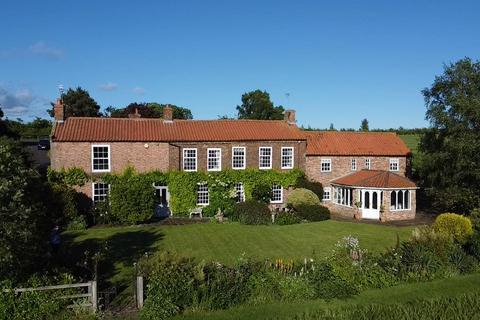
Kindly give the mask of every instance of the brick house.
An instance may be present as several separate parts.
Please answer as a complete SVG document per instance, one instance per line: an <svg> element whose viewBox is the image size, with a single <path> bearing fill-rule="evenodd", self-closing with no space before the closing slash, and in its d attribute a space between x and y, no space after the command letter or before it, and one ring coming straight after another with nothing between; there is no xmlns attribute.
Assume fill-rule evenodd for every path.
<svg viewBox="0 0 480 320"><path fill-rule="evenodd" d="M76 167L81 168L88 174L99 177L107 172L121 173L127 166L133 166L138 172L179 170L184 171L219 171L227 169L242 170L247 168L284 170L301 169L311 179L324 184L324 203L333 211L352 217L356 209L354 203L364 199L361 209L364 218L379 219L381 210L384 219L409 219L415 216L415 185L405 177L408 168L410 151L394 133L304 132L296 126L294 110L286 110L284 120L177 120L172 118L173 113L170 107L164 108L164 119L142 119L138 113L130 115L130 118L94 118L72 117L64 119L64 106L59 99L54 107L55 121L51 139L51 167L55 170ZM109 185L95 181L78 189L94 201L100 201L108 197ZM169 194L167 185L155 185L155 194L161 210L168 211ZM273 197L271 207L284 207L287 191L278 185L272 185ZM197 191L197 206L204 206L209 204L208 185L199 185ZM243 187L241 183L235 185L237 194L242 198Z"/></svg>
<svg viewBox="0 0 480 320"><path fill-rule="evenodd" d="M360 213L362 218L369 219L396 220L414 219L416 210L416 185L406 177L410 164L411 152L402 140L394 133L362 132L343 132L329 131L327 132L307 132L306 173L309 178L315 181L321 182L324 187L324 194L322 202L333 211L348 217L353 217L355 213Z"/></svg>
<svg viewBox="0 0 480 320"><path fill-rule="evenodd" d="M291 110L286 112L285 120L262 121L258 120L173 120L171 107L165 107L163 119L142 119L137 113L128 118L101 118L71 117L63 120L63 105L59 99L54 109L56 119L51 138L51 167L55 170L76 167L83 169L88 175L99 176L107 172L120 173L129 165L134 167L138 172L179 170L180 171L202 171L213 172L227 169L242 170L247 168L289 170L296 168L305 170L306 137L295 123L295 112ZM78 189L96 201L105 199L108 193L109 185L99 182L89 184ZM157 201L163 208L168 208L169 194L167 185L155 185ZM273 185L272 207L282 206L285 198L283 188L279 185ZM197 206L209 205L208 185L198 185ZM242 199L243 186L239 182L236 189Z"/></svg>

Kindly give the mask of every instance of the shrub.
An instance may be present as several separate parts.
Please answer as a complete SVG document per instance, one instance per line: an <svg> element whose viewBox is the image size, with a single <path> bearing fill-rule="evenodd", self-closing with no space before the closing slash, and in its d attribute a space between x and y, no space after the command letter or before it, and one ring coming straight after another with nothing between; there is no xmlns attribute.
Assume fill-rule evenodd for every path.
<svg viewBox="0 0 480 320"><path fill-rule="evenodd" d="M358 290L354 283L342 278L342 277L335 273L332 264L325 262L321 262L316 265L312 272L308 273L308 278L314 289L316 298L328 299L341 298L348 298L358 293Z"/></svg>
<svg viewBox="0 0 480 320"><path fill-rule="evenodd" d="M291 207L295 209L299 207L297 206L304 205L320 205L321 203L317 195L313 192L307 189L301 188L297 188L299 189L294 189L288 196L287 202L287 206Z"/></svg>
<svg viewBox="0 0 480 320"><path fill-rule="evenodd" d="M465 245L465 249L467 253L475 258L479 261L480 261L480 233L476 232L469 240Z"/></svg>
<svg viewBox="0 0 480 320"><path fill-rule="evenodd" d="M321 205L299 205L295 210L296 215L300 218L305 220L312 221L321 221L330 219L330 211L328 208Z"/></svg>
<svg viewBox="0 0 480 320"><path fill-rule="evenodd" d="M453 251L449 258L451 264L462 274L471 273L477 270L478 264L474 257L468 255L459 247L458 246L457 250Z"/></svg>
<svg viewBox="0 0 480 320"><path fill-rule="evenodd" d="M437 232L444 233L453 237L453 239L459 243L464 243L469 239L467 238L473 234L472 224L469 218L464 216L452 213L443 213L437 217L433 225L433 229Z"/></svg>
<svg viewBox="0 0 480 320"><path fill-rule="evenodd" d="M291 212L282 211L275 215L275 224L280 225L287 225L296 224L301 222L301 220L298 216Z"/></svg>
<svg viewBox="0 0 480 320"><path fill-rule="evenodd" d="M258 182L253 186L252 195L252 199L256 200L258 202L267 203L267 205L270 201L272 197L272 187L271 185L264 182Z"/></svg>
<svg viewBox="0 0 480 320"><path fill-rule="evenodd" d="M307 189L315 193L319 199L323 199L323 188L322 183L309 180L304 176L297 180L295 187L298 188L302 188Z"/></svg>
<svg viewBox="0 0 480 320"><path fill-rule="evenodd" d="M87 228L87 224L86 220L84 216L79 216L71 220L67 226L67 230L69 231L73 231L84 230Z"/></svg>
<svg viewBox="0 0 480 320"><path fill-rule="evenodd" d="M316 294L315 289L311 282L305 277L294 276L290 275L286 275L280 274L278 277L278 287L281 298L281 300L291 302L289 301L304 300L310 300L315 298Z"/></svg>
<svg viewBox="0 0 480 320"><path fill-rule="evenodd" d="M470 213L469 217L472 223L472 226L475 231L480 232L480 209L473 209Z"/></svg>
<svg viewBox="0 0 480 320"><path fill-rule="evenodd" d="M250 225L269 224L271 221L271 213L266 203L262 203L254 200L248 200L244 202L236 204L233 210L232 216L233 220L238 220L240 223Z"/></svg>

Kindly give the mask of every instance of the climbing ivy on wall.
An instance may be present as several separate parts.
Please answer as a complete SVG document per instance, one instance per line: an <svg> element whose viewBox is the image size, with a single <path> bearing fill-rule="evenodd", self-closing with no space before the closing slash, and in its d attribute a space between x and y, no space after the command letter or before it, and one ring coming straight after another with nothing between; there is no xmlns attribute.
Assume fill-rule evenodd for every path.
<svg viewBox="0 0 480 320"><path fill-rule="evenodd" d="M246 199L250 199L255 186L262 182L270 185L277 184L281 185L285 188L296 185L297 181L305 175L299 168L288 171L250 169L244 170L228 170L217 172L185 172L175 171L165 172L155 171L144 173L138 173L130 166L122 174L105 174L100 180L111 185L109 201L112 209L112 214L116 215L122 222L132 223L141 221L151 215L154 209L153 188L154 183L167 184L170 195L170 210L177 215L187 215L192 208L196 207L197 187L199 183L207 183L209 188L209 205L203 209L207 215L213 215L219 207L224 213L232 209L235 202L235 183L243 183ZM62 176L67 176L70 170L82 170L75 168L66 171ZM137 217L128 217L126 217L136 212ZM90 180L95 179L90 176Z"/></svg>

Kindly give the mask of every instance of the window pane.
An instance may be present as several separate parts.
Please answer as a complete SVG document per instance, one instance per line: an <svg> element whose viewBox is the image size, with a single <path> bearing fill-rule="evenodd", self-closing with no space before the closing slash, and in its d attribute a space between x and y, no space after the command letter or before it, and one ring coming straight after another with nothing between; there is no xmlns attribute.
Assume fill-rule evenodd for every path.
<svg viewBox="0 0 480 320"><path fill-rule="evenodd" d="M365 191L364 196L364 208L369 209L370 209L370 193L367 191Z"/></svg>
<svg viewBox="0 0 480 320"><path fill-rule="evenodd" d="M293 148L289 148L282 148L282 153L281 164L282 168L293 168Z"/></svg>
<svg viewBox="0 0 480 320"><path fill-rule="evenodd" d="M245 148L241 147L233 147L232 156L232 167L237 169L241 169L245 168Z"/></svg>

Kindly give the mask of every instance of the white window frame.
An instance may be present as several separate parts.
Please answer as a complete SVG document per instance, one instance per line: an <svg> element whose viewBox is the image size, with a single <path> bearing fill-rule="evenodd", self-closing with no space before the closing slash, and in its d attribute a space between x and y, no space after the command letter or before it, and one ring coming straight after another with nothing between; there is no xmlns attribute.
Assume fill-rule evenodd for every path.
<svg viewBox="0 0 480 320"><path fill-rule="evenodd" d="M294 167L294 147L282 147L281 150L281 168L284 169L293 169ZM286 158L289 157L291 158L290 164L291 163L289 166L284 166L284 158ZM284 155L284 150L291 150L291 155Z"/></svg>
<svg viewBox="0 0 480 320"><path fill-rule="evenodd" d="M197 191L196 199L197 197L196 202L197 206L208 206L210 198L209 197L209 190L208 183L197 183L197 188L196 193ZM200 194L206 194L207 203L200 202L198 201L201 199ZM199 190L200 187L204 187L202 186L206 186L207 190Z"/></svg>
<svg viewBox="0 0 480 320"><path fill-rule="evenodd" d="M244 186L242 182L238 182L234 184L236 199L236 203L246 202L245 201L245 193Z"/></svg>
<svg viewBox="0 0 480 320"><path fill-rule="evenodd" d="M400 171L400 163L399 158L390 158L389 161L389 171L397 172ZM396 166L396 169L392 169L393 164L394 165Z"/></svg>
<svg viewBox="0 0 480 320"><path fill-rule="evenodd" d="M365 161L365 167L367 170L371 170L371 160L370 158L366 158Z"/></svg>
<svg viewBox="0 0 480 320"><path fill-rule="evenodd" d="M333 188L329 187L324 187L323 190L323 194L322 201L331 201L332 196L331 189ZM328 197L324 196L327 194L328 194Z"/></svg>
<svg viewBox="0 0 480 320"><path fill-rule="evenodd" d="M111 150L110 145L104 144L95 144L91 146L91 158L92 172L110 172L111 170ZM98 148L99 147L106 147L108 151L108 169L95 169L94 166L94 148Z"/></svg>
<svg viewBox="0 0 480 320"><path fill-rule="evenodd" d="M259 169L272 169L272 163L273 159L272 158L273 152L272 147L259 147L259 154L258 152L259 158ZM265 156L261 154L262 149L266 149L270 150L269 162L269 166L261 166L262 164L262 157L266 157Z"/></svg>
<svg viewBox="0 0 480 320"><path fill-rule="evenodd" d="M357 171L357 160L356 158L352 158L351 161L351 171Z"/></svg>
<svg viewBox="0 0 480 320"><path fill-rule="evenodd" d="M232 147L232 169L237 170L244 170L246 167L246 147ZM241 150L239 149L243 150L243 166L239 167L236 167L234 166L235 162L235 157L240 157L239 155L235 155L235 151L236 149Z"/></svg>
<svg viewBox="0 0 480 320"><path fill-rule="evenodd" d="M353 207L354 201L354 190L353 188L343 187L334 187L333 190L333 201L336 205L348 207L350 208Z"/></svg>
<svg viewBox="0 0 480 320"><path fill-rule="evenodd" d="M207 148L207 171L221 171L222 165L222 149L220 148ZM210 162L209 164L210 159L217 159L215 158L211 158L210 155L210 151L213 151L218 152L218 167L216 168L209 168L210 164Z"/></svg>
<svg viewBox="0 0 480 320"><path fill-rule="evenodd" d="M390 211L394 212L401 211L407 211L411 210L411 198L412 194L411 190L407 189L400 189L396 190L392 190L390 194ZM398 196L399 192L403 192L402 198L402 202L403 208L399 209L398 210L399 205L398 200ZM393 206L391 202L392 193L396 192L396 196L395 198L396 202ZM405 194L408 193L408 202L405 202ZM404 205L408 205L407 209Z"/></svg>
<svg viewBox="0 0 480 320"><path fill-rule="evenodd" d="M332 170L332 162L330 158L322 158L321 160L320 167L320 171L323 172L331 172ZM328 170L324 170L323 165L324 164L328 164L329 166L328 165Z"/></svg>
<svg viewBox="0 0 480 320"><path fill-rule="evenodd" d="M182 167L183 171L188 172L193 172L197 171L198 165L198 152L197 148L183 148L182 155ZM185 166L185 161L186 157L185 156L187 151L195 151L195 169L186 169ZM194 159L192 158L188 157L190 158L188 159Z"/></svg>
<svg viewBox="0 0 480 320"><path fill-rule="evenodd" d="M274 204L283 203L283 186L279 184L273 184L272 189L272 198L270 202L270 203ZM277 190L279 186L280 194L280 198L279 200L275 200L273 199L275 192L274 194L274 189L277 187Z"/></svg>
<svg viewBox="0 0 480 320"><path fill-rule="evenodd" d="M95 198L96 194L95 193L95 185L101 184L106 185L107 185L107 192L106 197L108 198L110 191L110 184L105 183L101 182L92 182L92 201L94 204L105 201L103 200L97 200L96 202ZM96 195L99 196L103 196L101 195Z"/></svg>

